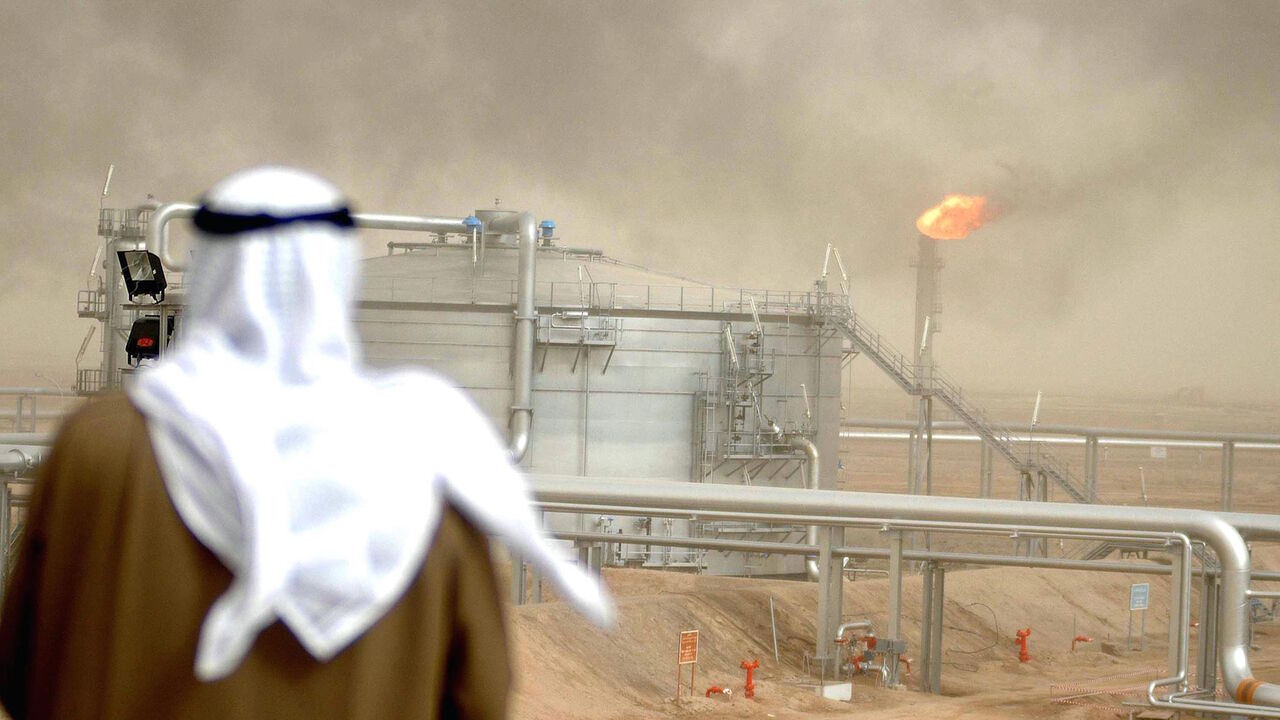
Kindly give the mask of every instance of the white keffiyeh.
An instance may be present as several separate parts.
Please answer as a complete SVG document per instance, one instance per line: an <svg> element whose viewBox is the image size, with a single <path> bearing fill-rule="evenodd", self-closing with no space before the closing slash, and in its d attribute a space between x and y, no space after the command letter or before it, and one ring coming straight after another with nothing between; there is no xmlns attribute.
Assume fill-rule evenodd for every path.
<svg viewBox="0 0 1280 720"><path fill-rule="evenodd" d="M373 374L361 368L349 314L355 280L356 242L348 230L326 221L297 221L225 236L198 235L188 283L180 343L157 366L140 375L128 394L144 415L168 492L186 526L232 570L235 579L206 615L196 652L196 674L210 681L233 673L262 629L279 617L316 659L327 660L355 640L396 603L420 570L447 499L471 521L544 570L582 612L599 624L609 624L613 606L594 579L558 556L538 530L527 486L489 422L462 392L424 371ZM341 194L325 180L288 168L256 168L233 175L215 186L205 198L206 207L224 214L286 218L331 212L345 206Z"/></svg>

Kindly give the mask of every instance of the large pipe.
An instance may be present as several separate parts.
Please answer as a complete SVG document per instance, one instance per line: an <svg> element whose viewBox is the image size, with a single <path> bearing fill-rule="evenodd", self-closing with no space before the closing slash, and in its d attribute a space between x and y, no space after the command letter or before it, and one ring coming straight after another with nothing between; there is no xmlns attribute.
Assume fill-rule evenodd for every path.
<svg viewBox="0 0 1280 720"><path fill-rule="evenodd" d="M513 398L509 423L509 447L512 460L517 463L522 460L528 449L532 423L533 405L532 384L534 349L537 316L534 302L537 231L537 220L531 212L525 212L500 216L490 221L486 232L518 235L519 247L513 364Z"/></svg>
<svg viewBox="0 0 1280 720"><path fill-rule="evenodd" d="M1017 555L995 555L929 550L904 550L902 556L904 560L919 561L931 560L947 564L1034 568L1169 576L1169 567L1163 564L1058 558L1032 557ZM594 542L705 549L723 552L743 552L765 554L800 555L813 555L819 551L815 545L766 541L735 540L722 538L662 537L659 542L652 536L583 531L565 531L550 529L550 533L557 539L589 543ZM832 555L836 557L885 560L891 556L887 548L851 546L832 547ZM1266 579L1280 581L1272 572ZM1193 575L1201 575L1201 569L1193 569ZM1256 573L1254 579L1261 580L1262 573Z"/></svg>
<svg viewBox="0 0 1280 720"><path fill-rule="evenodd" d="M869 621L850 621L841 624L837 629L835 635L835 640L839 641L843 639L844 634L850 630L858 629L865 630L874 630L873 624Z"/></svg>
<svg viewBox="0 0 1280 720"><path fill-rule="evenodd" d="M1268 445L1280 445L1280 434L1149 429L1041 423L1035 427L1036 435L1069 435L1116 439L1161 440L1220 444L1228 441L1238 443ZM841 427L873 428L911 431L917 428L917 422L908 420L866 418L851 418L841 421ZM936 430L970 430L965 422L949 420L935 420L931 426Z"/></svg>
<svg viewBox="0 0 1280 720"><path fill-rule="evenodd" d="M1250 562L1243 538L1225 519L1210 512L1168 508L1149 508L980 499L762 487L644 480L585 481L580 478L542 475L533 479L534 489L541 501L623 505L638 504L656 508L762 512L801 515L828 515L910 521L915 520L1096 529L1122 529L1150 532L1183 532L1204 541L1218 554L1223 603L1220 627L1220 662L1225 685L1238 701L1271 706L1280 705L1280 686L1253 679L1247 652L1247 593L1250 577Z"/></svg>
<svg viewBox="0 0 1280 720"><path fill-rule="evenodd" d="M164 204L154 210L148 223L146 245L147 249L157 255L166 269L179 272L186 270L186 263L170 255L171 247L168 242L167 224L172 220L180 218L193 218L200 207L196 204L175 202Z"/></svg>
<svg viewBox="0 0 1280 720"><path fill-rule="evenodd" d="M75 397L79 397L75 391L71 390L58 389L45 387L0 387L0 395L46 396Z"/></svg>
<svg viewBox="0 0 1280 720"><path fill-rule="evenodd" d="M466 234L470 232L463 218L394 215L371 213L352 213L352 219L356 227L368 229L412 231L420 232ZM155 209L149 221L147 231L147 248L159 256L165 268L175 271L186 271L186 263L171 255L171 248L168 242L167 224L174 219L194 217L199 208L196 204L175 202L161 205Z"/></svg>
<svg viewBox="0 0 1280 720"><path fill-rule="evenodd" d="M503 234L519 234L519 259L515 338L513 399L510 422L510 455L518 463L527 451L532 423L532 374L536 319L534 303L537 224L532 212L524 212L499 217L491 221L486 231ZM472 232L465 218L354 213L351 218L357 227L369 229L464 234ZM186 270L185 263L173 256L168 242L167 225L173 218L193 218L200 206L190 203L168 203L158 207L153 213L148 226L147 247L157 254L166 268L176 271Z"/></svg>
<svg viewBox="0 0 1280 720"><path fill-rule="evenodd" d="M33 455L16 448L12 448L0 455L0 473L7 474L18 474L27 472L37 466L40 460L39 455Z"/></svg>
<svg viewBox="0 0 1280 720"><path fill-rule="evenodd" d="M820 457L816 445L806 437L797 434L790 437L790 444L805 453L807 466L806 471L806 490L817 490L820 486ZM811 558L806 561L807 576L812 581L817 581L821 572L816 558ZM810 525L807 532L806 542L810 545L817 546L819 529L817 525Z"/></svg>
<svg viewBox="0 0 1280 720"><path fill-rule="evenodd" d="M15 432L13 433L0 433L0 445L25 445L46 447L52 445L55 438L55 433L41 432Z"/></svg>

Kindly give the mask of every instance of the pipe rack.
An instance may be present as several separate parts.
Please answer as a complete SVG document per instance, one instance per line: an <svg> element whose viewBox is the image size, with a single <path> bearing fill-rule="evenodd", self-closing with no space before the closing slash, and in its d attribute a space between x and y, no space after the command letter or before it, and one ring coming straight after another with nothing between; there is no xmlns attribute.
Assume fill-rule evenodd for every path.
<svg viewBox="0 0 1280 720"><path fill-rule="evenodd" d="M1223 611L1220 621L1220 663L1224 680L1238 701L1250 701L1249 712L1268 717L1280 717L1280 711L1257 707L1280 705L1280 686L1255 680L1249 665L1247 642L1247 593L1251 570L1246 546L1239 533L1227 521L1214 513L1190 510L1026 502L759 487L746 487L649 480L584 481L580 478L544 475L533 477L533 487L541 502L650 508L698 512L707 511L739 512L758 518L782 518L795 522L801 518L830 517L834 524L844 524L842 518L874 518L901 523L928 522L956 522L990 526L1025 526L1107 532L1115 530L1155 533L1181 533L1203 540L1219 556ZM1172 696L1158 703L1172 703L1178 708L1240 714L1239 709L1208 703Z"/></svg>

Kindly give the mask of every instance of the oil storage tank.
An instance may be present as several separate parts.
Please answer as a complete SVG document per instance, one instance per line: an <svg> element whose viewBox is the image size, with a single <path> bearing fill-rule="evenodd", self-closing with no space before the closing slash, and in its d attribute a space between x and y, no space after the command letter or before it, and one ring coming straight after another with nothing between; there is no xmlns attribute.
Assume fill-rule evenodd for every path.
<svg viewBox="0 0 1280 720"><path fill-rule="evenodd" d="M805 439L822 459L818 486L833 489L840 414L840 368L847 351L839 332L822 324L821 304L848 302L842 295L821 291L770 291L720 287L622 262L599 250L567 247L552 237L554 224L544 220L533 266L536 332L532 362L532 429L522 465L526 472L606 478L686 478L691 482L803 487L807 479ZM515 348L519 253L516 236L477 232L471 236L439 234L427 242L389 242L387 255L364 260L357 320L367 364L385 367L413 365L429 368L462 386L501 429L508 425L519 355ZM662 536L692 536L803 542L805 526L764 526L733 521L554 515L547 520L557 530L653 536L653 544L596 543L604 564L676 568L716 574L797 575L805 571L803 558L663 547ZM498 211L478 211L483 227L490 228Z"/></svg>

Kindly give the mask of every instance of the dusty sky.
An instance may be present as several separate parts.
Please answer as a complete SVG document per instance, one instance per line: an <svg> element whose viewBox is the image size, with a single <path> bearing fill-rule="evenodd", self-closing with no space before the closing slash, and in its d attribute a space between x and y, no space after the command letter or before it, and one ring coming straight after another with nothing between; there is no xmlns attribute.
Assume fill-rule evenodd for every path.
<svg viewBox="0 0 1280 720"><path fill-rule="evenodd" d="M0 46L0 367L10 383L39 370L70 383L75 353L91 321L75 318L74 302L94 256L96 207L107 164L117 165L107 206L134 205L150 193L163 200L191 200L218 178L248 164L285 161L326 174L368 211L463 215L494 200L556 219L566 243L597 246L622 259L736 286L806 289L817 275L826 243L836 242L852 272L856 306L901 347L910 344L917 214L949 192L988 194L1005 215L968 239L945 244L938 360L960 383L978 390L1159 394L1198 384L1216 399L1280 401L1280 2L970 3L524 2L482 3L82 2L9 1L2 12L6 39Z"/></svg>

